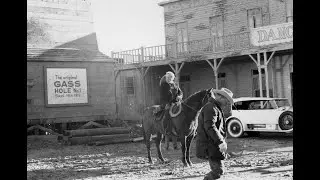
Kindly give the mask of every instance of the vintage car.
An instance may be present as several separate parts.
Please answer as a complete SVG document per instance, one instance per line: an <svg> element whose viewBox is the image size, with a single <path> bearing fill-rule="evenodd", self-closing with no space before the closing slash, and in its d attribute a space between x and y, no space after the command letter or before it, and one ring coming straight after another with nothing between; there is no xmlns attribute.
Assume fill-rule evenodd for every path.
<svg viewBox="0 0 320 180"><path fill-rule="evenodd" d="M288 99L284 98L278 98L256 97L243 97L234 99L234 104L232 108L232 115L227 120L227 131L230 137L241 137L246 132L249 136L253 135L257 135L261 132L280 132L291 133L293 130L293 107L289 103Z"/></svg>

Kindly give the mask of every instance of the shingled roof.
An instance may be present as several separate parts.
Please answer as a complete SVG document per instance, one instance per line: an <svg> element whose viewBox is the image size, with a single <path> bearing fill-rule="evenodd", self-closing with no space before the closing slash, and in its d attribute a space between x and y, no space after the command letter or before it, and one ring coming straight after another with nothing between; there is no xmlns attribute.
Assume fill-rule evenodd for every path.
<svg viewBox="0 0 320 180"><path fill-rule="evenodd" d="M97 50L80 49L72 48L57 48L41 47L27 46L27 60L30 61L82 61L108 61L113 62L112 58L108 56Z"/></svg>

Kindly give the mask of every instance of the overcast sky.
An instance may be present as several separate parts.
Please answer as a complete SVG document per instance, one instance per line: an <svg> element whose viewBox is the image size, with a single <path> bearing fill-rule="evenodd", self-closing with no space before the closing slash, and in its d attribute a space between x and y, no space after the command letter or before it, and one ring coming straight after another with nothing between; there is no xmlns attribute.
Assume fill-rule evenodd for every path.
<svg viewBox="0 0 320 180"><path fill-rule="evenodd" d="M164 20L163 7L159 6L158 3L164 0L92 0L92 6L94 25L97 36L100 51L110 56L110 52L113 51L128 50L138 48L142 46L153 46L165 44L164 25Z"/></svg>

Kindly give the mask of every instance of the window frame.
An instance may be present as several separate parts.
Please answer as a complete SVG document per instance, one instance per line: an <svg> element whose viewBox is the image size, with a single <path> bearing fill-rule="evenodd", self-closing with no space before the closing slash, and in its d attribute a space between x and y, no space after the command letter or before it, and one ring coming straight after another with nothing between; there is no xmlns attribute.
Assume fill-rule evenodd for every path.
<svg viewBox="0 0 320 180"><path fill-rule="evenodd" d="M135 79L134 76L126 76L125 79L125 89L126 95L133 96L135 95L135 82L134 84ZM130 83L129 79L133 79L132 80ZM129 84L131 85L133 86L129 86ZM129 89L130 87L130 91Z"/></svg>
<svg viewBox="0 0 320 180"><path fill-rule="evenodd" d="M252 28L257 28L263 26L263 20L262 9L261 7L257 7L255 8L247 9L247 24L249 29ZM257 19L256 21L257 17L256 14L251 17L254 17L255 21L252 23L254 23L254 27L251 27L250 24L250 20L252 12L251 14L250 11L254 11L255 10L259 10L260 14L259 12L260 18L260 22L261 22L259 26L256 25Z"/></svg>

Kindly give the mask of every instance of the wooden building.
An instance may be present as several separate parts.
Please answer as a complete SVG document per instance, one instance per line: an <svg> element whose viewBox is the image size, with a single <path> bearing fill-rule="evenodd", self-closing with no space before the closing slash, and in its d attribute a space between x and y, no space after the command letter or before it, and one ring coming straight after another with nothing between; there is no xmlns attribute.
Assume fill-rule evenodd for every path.
<svg viewBox="0 0 320 180"><path fill-rule="evenodd" d="M66 129L71 123L85 123L89 121L116 119L115 106L114 60L101 53L98 49L97 41L93 26L93 22L90 10L90 1L86 0L61 0L57 1L47 0L27 0L28 20L32 23L29 31L35 31L28 42L27 51L27 125L40 125L56 124L59 130Z"/></svg>
<svg viewBox="0 0 320 180"><path fill-rule="evenodd" d="M234 97L253 96L276 97L286 97L292 102L293 45L292 0L168 0L159 4L164 10L166 44L153 47L143 47L135 49L112 53L112 57L117 61L116 76L116 91L117 113L121 119L132 120L137 120L141 118L141 113L144 107L159 103L159 81L166 71L171 71L175 73L178 81L186 97L201 89L212 87L217 88L226 87L233 91Z"/></svg>

